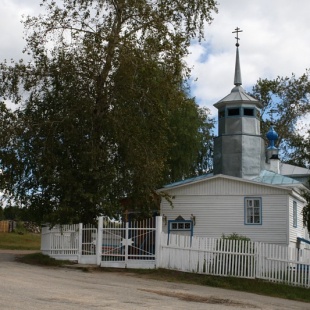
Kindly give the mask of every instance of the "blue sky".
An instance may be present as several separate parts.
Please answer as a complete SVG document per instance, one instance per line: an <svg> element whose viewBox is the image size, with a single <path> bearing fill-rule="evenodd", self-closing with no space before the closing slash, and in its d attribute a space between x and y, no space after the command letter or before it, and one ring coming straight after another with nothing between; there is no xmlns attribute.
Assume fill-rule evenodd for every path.
<svg viewBox="0 0 310 310"><path fill-rule="evenodd" d="M212 105L228 94L233 86L235 54L235 36L232 32L237 26L244 31L240 34L240 55L243 87L249 91L259 78L265 78L272 79L278 76L290 76L293 72L298 76L304 73L306 68L310 68L310 33L309 28L310 0L219 0L219 13L214 15L214 20L211 25L207 25L205 29L205 39L201 43L193 41L190 48L191 54L186 60L191 67L193 80L198 80L191 84L191 91L200 105L209 107L213 116L217 113ZM13 58L18 59L22 57L21 51L25 45L23 38L23 28L20 22L22 14L35 14L40 11L39 0L1 0L0 21L0 60Z"/></svg>

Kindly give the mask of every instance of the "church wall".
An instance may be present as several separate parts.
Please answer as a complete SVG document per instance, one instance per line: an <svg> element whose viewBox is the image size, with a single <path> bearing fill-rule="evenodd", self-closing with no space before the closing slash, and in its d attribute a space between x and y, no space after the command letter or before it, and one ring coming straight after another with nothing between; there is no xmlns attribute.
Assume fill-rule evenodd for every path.
<svg viewBox="0 0 310 310"><path fill-rule="evenodd" d="M296 243L297 237L300 237L308 240L309 238L308 233L306 228L304 227L303 222L302 210L304 206L303 202L295 198L290 196L289 201L289 211L288 209L289 215L288 229L289 231L289 239L290 245L295 245ZM294 202L295 202L297 209L297 222L294 223ZM306 244L302 243L301 244L300 248L310 248L310 246Z"/></svg>
<svg viewBox="0 0 310 310"><path fill-rule="evenodd" d="M223 234L228 235L235 233L248 237L253 241L258 241L288 245L289 241L288 219L289 207L289 191L285 189L248 182L235 180L224 177L219 177L189 185L179 187L170 190L170 195L174 197L172 200L173 204L173 209L165 199L162 200L161 207L161 214L167 216L167 221L174 220L180 215L186 220L190 220L193 214L196 219L196 224L193 228L193 235L220 238ZM262 202L262 224L258 225L249 225L245 224L245 197L260 198ZM168 224L163 226L163 230L168 232Z"/></svg>
<svg viewBox="0 0 310 310"><path fill-rule="evenodd" d="M281 244L288 244L287 227L287 194L278 195L252 195L251 192L245 192L241 195L231 195L233 194L195 196L189 195L176 195L173 201L174 206L172 209L167 202L163 201L161 207L161 213L166 215L168 220L173 220L180 216L189 221L192 213L196 219L196 224L193 228L193 235L220 238L223 234L228 235L235 233L249 237L253 241L257 241ZM244 197L261 197L262 201L262 225L245 225L244 212ZM167 225L164 225L163 230L168 231Z"/></svg>
<svg viewBox="0 0 310 310"><path fill-rule="evenodd" d="M218 195L242 195L246 192L247 194L256 195L260 195L264 194L269 195L275 195L279 194L282 195L287 193L287 189L272 186L264 185L260 183L248 182L246 180L238 179L232 179L224 177L212 177L206 180L186 185L171 189L169 190L167 187L167 192L171 193L171 195L189 195L193 196Z"/></svg>

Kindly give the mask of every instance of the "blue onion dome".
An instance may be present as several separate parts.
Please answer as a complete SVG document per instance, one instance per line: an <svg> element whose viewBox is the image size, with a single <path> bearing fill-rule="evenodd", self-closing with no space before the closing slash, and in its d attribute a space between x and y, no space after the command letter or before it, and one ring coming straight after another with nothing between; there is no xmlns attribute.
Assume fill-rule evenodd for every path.
<svg viewBox="0 0 310 310"><path fill-rule="evenodd" d="M269 147L267 148L275 148L274 143L275 145L275 141L278 139L278 135L276 131L275 131L273 126L272 125L266 135L266 136L269 141Z"/></svg>

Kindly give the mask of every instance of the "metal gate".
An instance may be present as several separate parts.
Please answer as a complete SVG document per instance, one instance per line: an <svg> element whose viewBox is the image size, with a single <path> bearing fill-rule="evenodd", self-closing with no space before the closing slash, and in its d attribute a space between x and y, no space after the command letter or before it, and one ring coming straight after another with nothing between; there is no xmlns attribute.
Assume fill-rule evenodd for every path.
<svg viewBox="0 0 310 310"><path fill-rule="evenodd" d="M94 226L90 224L86 225L80 224L80 225L79 229L81 233L79 235L79 255L78 262L81 264L96 264L97 258L96 252L97 240L97 228Z"/></svg>
<svg viewBox="0 0 310 310"><path fill-rule="evenodd" d="M143 221L119 222L110 222L112 221L102 219L99 228L101 231L99 237L102 241L99 251L99 257L101 257L100 266L105 267L130 268L155 268L155 248L156 222L154 217Z"/></svg>

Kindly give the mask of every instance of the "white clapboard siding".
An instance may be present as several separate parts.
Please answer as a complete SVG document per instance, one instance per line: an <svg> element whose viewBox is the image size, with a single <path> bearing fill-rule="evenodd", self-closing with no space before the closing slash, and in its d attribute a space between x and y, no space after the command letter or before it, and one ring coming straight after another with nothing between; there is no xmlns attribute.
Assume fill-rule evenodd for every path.
<svg viewBox="0 0 310 310"><path fill-rule="evenodd" d="M222 175L218 175L200 181L188 184L184 183L184 185L175 187L170 187L164 188L160 191L167 192L172 192L176 195L193 195L197 196L202 195L214 195L218 196L233 195L244 195L244 190L246 190L250 195L272 194L272 195L287 192L290 190L288 189L255 182L248 181L244 179L236 178Z"/></svg>
<svg viewBox="0 0 310 310"><path fill-rule="evenodd" d="M221 176L218 176L195 183L177 187L164 189L164 191L172 196L173 207L164 199L162 199L161 206L161 214L166 216L168 220L174 220L181 215L186 220L190 220L192 213L195 217L196 221L193 231L193 235L220 238L223 234L228 235L235 233L246 236L253 241L258 241L285 245L289 245L290 241L290 231L288 227L289 213L293 213L289 209L289 199L291 191L289 189L273 186ZM261 199L262 203L262 225L245 225L244 212L244 201L245 197L256 197ZM163 231L168 233L168 225L163 225ZM301 221L301 214L299 214L299 221Z"/></svg>
<svg viewBox="0 0 310 310"><path fill-rule="evenodd" d="M201 196L197 197L181 196L176 196L173 200L173 209L168 203L162 202L161 213L167 216L167 220L173 220L180 216L187 220L191 220L191 214L195 215L196 220L193 229L193 234L197 236L204 236L218 238L224 234L228 235L233 233L237 233L248 237L253 241L260 241L273 243L288 244L287 235L287 211L286 209L287 197L279 195L272 196L260 197L262 200L262 225L244 225L244 197L238 196ZM168 226L164 224L163 231L167 232Z"/></svg>

